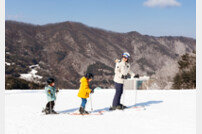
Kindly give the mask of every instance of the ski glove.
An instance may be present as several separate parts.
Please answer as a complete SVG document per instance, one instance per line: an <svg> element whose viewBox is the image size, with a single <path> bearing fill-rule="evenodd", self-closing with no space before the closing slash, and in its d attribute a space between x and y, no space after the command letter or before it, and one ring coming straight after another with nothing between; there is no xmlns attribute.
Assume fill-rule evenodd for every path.
<svg viewBox="0 0 202 134"><path fill-rule="evenodd" d="M127 75L122 75L121 79L122 78L123 79L127 79L128 78Z"/></svg>
<svg viewBox="0 0 202 134"><path fill-rule="evenodd" d="M135 78L139 78L139 74L137 74L133 77Z"/></svg>

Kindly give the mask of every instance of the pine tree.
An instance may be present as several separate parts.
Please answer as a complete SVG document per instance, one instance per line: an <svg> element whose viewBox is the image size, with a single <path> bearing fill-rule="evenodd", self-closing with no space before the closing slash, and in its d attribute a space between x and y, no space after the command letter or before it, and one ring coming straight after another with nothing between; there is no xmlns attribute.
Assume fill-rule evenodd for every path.
<svg viewBox="0 0 202 134"><path fill-rule="evenodd" d="M174 82L172 88L175 89L195 89L196 87L196 53L191 53L193 54L185 54L181 56L181 58L178 63L179 67L179 71L174 78L173 81Z"/></svg>

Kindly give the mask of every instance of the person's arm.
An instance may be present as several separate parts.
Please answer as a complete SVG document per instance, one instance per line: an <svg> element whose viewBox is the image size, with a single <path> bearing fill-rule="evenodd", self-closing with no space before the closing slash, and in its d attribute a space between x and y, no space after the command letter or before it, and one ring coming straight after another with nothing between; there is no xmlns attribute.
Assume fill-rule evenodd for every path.
<svg viewBox="0 0 202 134"><path fill-rule="evenodd" d="M53 89L54 87L54 92L57 93L59 92L59 88L56 88L54 85Z"/></svg>
<svg viewBox="0 0 202 134"><path fill-rule="evenodd" d="M87 83L82 83L85 85L83 85L87 93L91 93L91 89L89 88L89 84Z"/></svg>

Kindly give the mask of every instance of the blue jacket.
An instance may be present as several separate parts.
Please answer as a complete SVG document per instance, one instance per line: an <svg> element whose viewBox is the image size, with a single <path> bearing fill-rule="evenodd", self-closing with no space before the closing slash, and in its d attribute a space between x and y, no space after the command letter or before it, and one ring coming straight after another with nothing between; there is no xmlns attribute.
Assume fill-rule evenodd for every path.
<svg viewBox="0 0 202 134"><path fill-rule="evenodd" d="M56 99L56 94L55 96L56 92L56 88L54 87L52 87L48 85L48 86L45 87L45 90L47 97L48 102L53 101L57 100Z"/></svg>

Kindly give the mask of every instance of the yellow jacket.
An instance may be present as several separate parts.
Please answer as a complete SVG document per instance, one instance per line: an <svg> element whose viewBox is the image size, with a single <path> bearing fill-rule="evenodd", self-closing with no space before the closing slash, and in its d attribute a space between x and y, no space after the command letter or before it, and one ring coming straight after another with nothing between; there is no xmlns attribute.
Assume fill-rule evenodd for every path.
<svg viewBox="0 0 202 134"><path fill-rule="evenodd" d="M83 76L80 80L80 84L81 82L79 90L78 97L83 98L88 98L91 91L91 88L90 90L89 85L87 79L84 77Z"/></svg>

